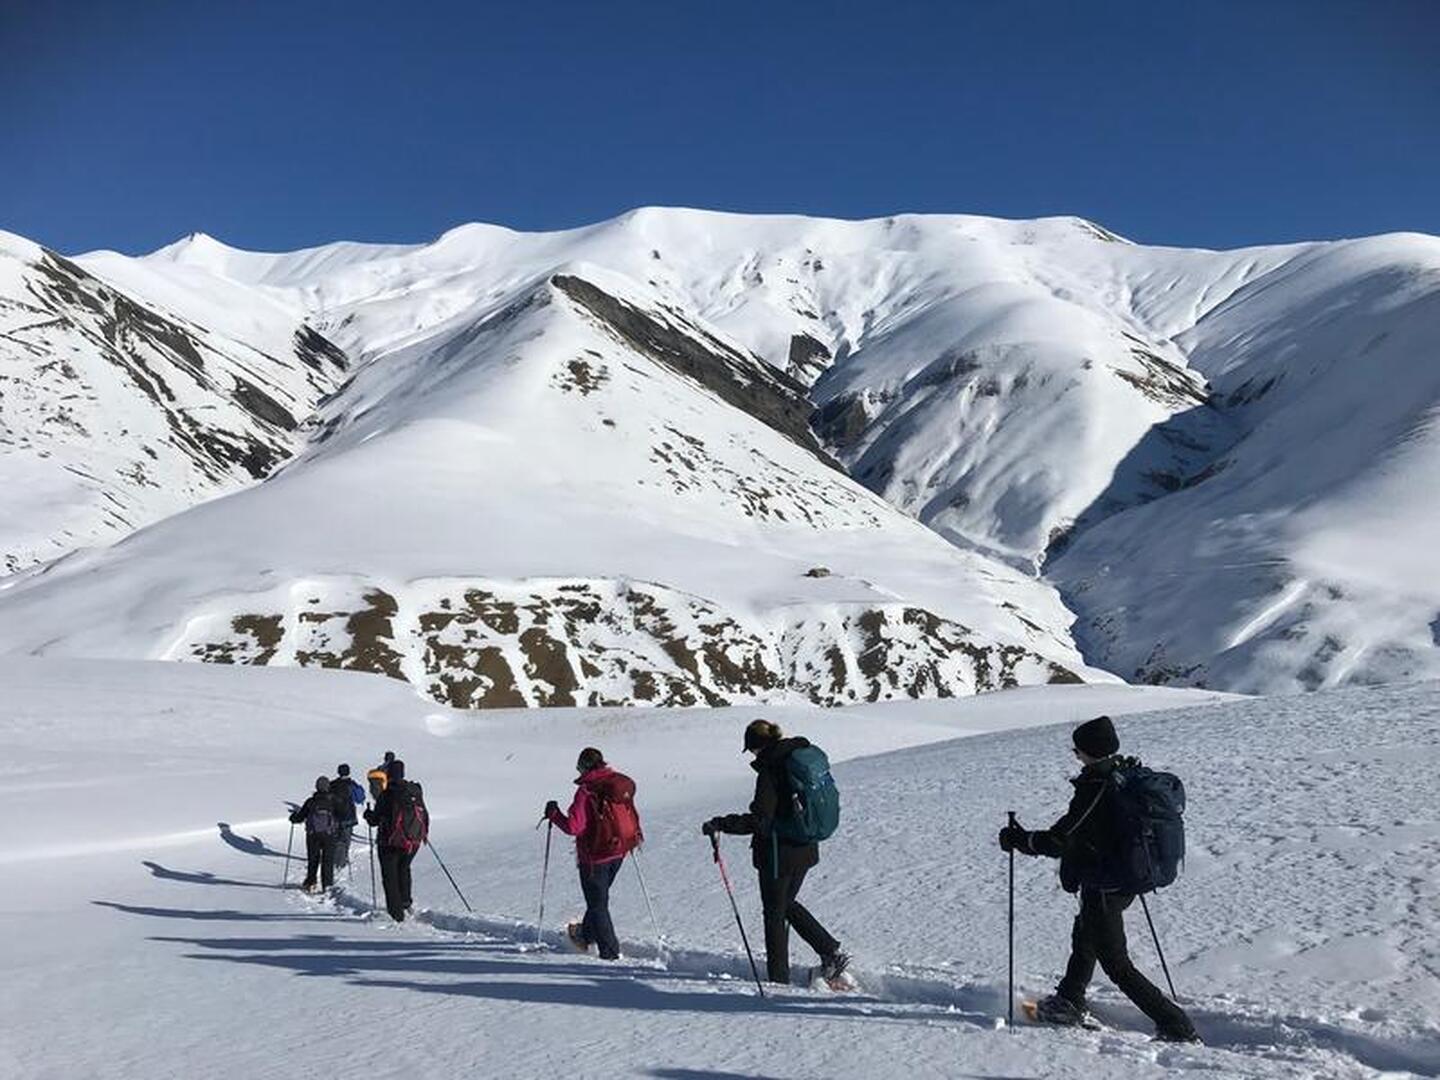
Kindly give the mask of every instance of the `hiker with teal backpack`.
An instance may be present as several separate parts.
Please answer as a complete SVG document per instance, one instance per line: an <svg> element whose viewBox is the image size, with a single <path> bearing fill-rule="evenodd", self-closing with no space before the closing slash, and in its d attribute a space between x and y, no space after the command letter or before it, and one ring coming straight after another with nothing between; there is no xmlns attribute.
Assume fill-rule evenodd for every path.
<svg viewBox="0 0 1440 1080"><path fill-rule="evenodd" d="M824 752L802 737L783 737L778 724L756 719L745 728L744 751L755 755L751 766L757 773L754 797L749 812L714 817L703 823L702 832L713 839L720 833L751 836L752 862L758 873L764 916L767 976L772 983L790 983L788 938L791 925L821 959L818 975L832 985L840 984L849 960L836 940L797 899L807 873L819 860L819 842L833 834L839 822L839 797Z"/></svg>

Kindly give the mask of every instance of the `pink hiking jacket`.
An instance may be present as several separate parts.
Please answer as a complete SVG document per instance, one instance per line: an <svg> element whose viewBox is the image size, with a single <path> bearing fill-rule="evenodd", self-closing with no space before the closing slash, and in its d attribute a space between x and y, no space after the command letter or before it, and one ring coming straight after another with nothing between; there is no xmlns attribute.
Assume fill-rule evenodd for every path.
<svg viewBox="0 0 1440 1080"><path fill-rule="evenodd" d="M576 861L583 866L593 866L624 859L624 854L597 859L588 848L587 837L594 809L594 797L589 789L589 784L613 775L613 770L607 764L585 772L576 780L577 790L568 813L552 812L548 819L566 834L576 837Z"/></svg>

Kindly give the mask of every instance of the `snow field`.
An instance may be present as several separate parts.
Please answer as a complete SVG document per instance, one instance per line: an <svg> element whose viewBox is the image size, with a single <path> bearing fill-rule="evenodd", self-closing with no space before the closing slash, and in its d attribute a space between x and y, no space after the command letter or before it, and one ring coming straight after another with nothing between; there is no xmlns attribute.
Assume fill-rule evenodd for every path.
<svg viewBox="0 0 1440 1080"><path fill-rule="evenodd" d="M1434 685L1255 701L1115 686L1045 687L935 703L904 703L839 710L763 709L788 729L815 737L837 760L844 816L802 898L853 954L864 992L843 997L792 986L765 1003L756 998L699 821L746 804L752 783L738 734L759 709L454 712L421 701L403 685L363 675L127 663L5 660L0 722L15 823L0 914L10 968L0 1000L7 1022L0 1068L25 1077L291 1075L362 1041L374 1076L1159 1076L1179 1067L1238 1077L1440 1074L1440 959L1435 951L1440 842L1433 790L1440 698ZM1151 904L1178 985L1210 1047L1167 1047L1149 1042L1143 1020L1099 980L1095 1004L1113 1032L995 1031L1004 996L1005 861L993 840L1008 808L1038 826L1063 807L1071 762L1065 725L1089 715L1191 706L1119 722L1126 748L1187 780L1191 855L1185 876ZM387 747L399 751L435 809L434 841L477 913L468 916L428 852L416 859L417 921L398 927L371 916L364 843L335 903L278 890L287 833L280 799L298 799L342 757L360 772ZM542 833L532 829L545 798L568 799L576 749L592 743L637 780L648 839L640 861L667 941L662 969L632 867L623 868L612 901L628 960L612 967L562 950L561 927L581 909L566 843L555 837L542 949L534 947ZM1057 889L1051 863L1019 863L1017 966L1023 991L1045 992L1063 964L1073 903ZM758 898L744 843L726 837L724 851L753 943L760 935ZM1138 911L1129 926L1138 964L1160 978ZM812 961L795 941L797 968Z"/></svg>

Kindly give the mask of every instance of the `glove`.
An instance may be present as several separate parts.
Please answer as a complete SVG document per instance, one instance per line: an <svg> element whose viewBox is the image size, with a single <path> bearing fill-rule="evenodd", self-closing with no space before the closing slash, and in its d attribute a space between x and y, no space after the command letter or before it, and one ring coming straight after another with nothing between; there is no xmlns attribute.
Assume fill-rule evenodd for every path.
<svg viewBox="0 0 1440 1080"><path fill-rule="evenodd" d="M711 818L702 824L701 830L702 834L708 837L712 836L719 831L719 818Z"/></svg>
<svg viewBox="0 0 1440 1080"><path fill-rule="evenodd" d="M544 807L544 817L549 818L560 813L558 802L554 800L549 800Z"/></svg>
<svg viewBox="0 0 1440 1080"><path fill-rule="evenodd" d="M1023 846L1027 835L1026 831L1018 826L1008 825L1000 830L998 839L999 845L1003 851L1009 852Z"/></svg>

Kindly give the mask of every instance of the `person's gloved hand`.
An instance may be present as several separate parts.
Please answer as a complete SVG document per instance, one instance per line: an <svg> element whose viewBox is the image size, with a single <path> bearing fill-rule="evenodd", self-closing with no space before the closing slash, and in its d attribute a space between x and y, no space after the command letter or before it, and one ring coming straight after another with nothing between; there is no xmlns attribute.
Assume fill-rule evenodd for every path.
<svg viewBox="0 0 1440 1080"><path fill-rule="evenodd" d="M999 845L1003 851L1009 852L1024 846L1027 831L1017 826L1006 825L1000 832L998 839Z"/></svg>
<svg viewBox="0 0 1440 1080"><path fill-rule="evenodd" d="M558 802L554 800L550 800L546 804L543 812L545 817L549 818L560 813Z"/></svg>
<svg viewBox="0 0 1440 1080"><path fill-rule="evenodd" d="M702 824L701 830L704 835L708 837L713 836L719 831L719 818L711 818Z"/></svg>

